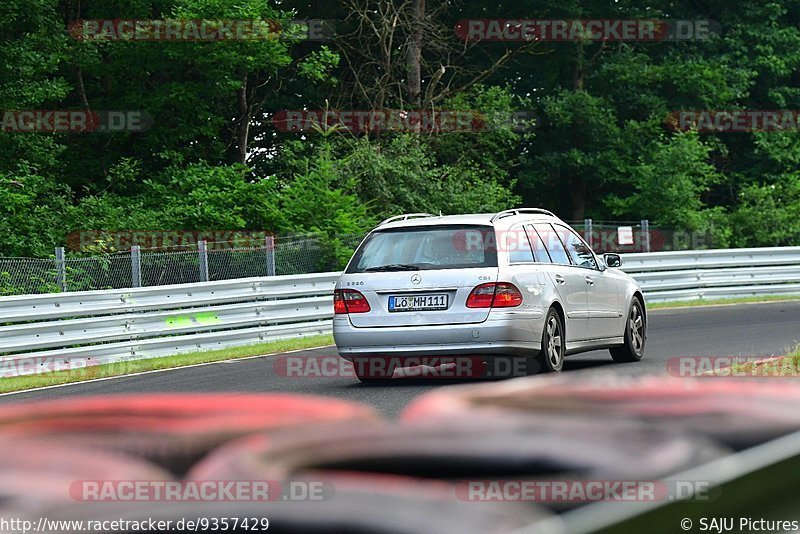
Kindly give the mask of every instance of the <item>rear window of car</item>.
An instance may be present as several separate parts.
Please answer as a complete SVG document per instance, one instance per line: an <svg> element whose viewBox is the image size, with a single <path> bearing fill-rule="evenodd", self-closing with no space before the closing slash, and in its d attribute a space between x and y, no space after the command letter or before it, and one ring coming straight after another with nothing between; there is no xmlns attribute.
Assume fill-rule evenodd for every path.
<svg viewBox="0 0 800 534"><path fill-rule="evenodd" d="M387 271L451 269L485 267L497 267L497 251L494 227L473 225L443 225L441 226L425 226L378 230L369 235L356 252L348 267L347 273Z"/></svg>

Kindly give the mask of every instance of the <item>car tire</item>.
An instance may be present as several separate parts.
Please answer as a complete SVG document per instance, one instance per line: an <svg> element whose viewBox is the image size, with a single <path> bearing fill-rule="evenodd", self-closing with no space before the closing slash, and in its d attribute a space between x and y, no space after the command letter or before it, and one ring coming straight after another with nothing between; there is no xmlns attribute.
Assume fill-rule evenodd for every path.
<svg viewBox="0 0 800 534"><path fill-rule="evenodd" d="M564 324L559 314L556 309L551 307L546 315L542 334L541 349L535 359L537 364L535 369L528 368L528 374L533 374L533 372L545 372L543 373L561 372L565 355L565 347Z"/></svg>
<svg viewBox="0 0 800 534"><path fill-rule="evenodd" d="M644 311L644 307L641 301L638 297L634 297L630 305L626 321L626 325L624 337L624 344L618 347L614 347L609 350L614 361L627 363L634 362L641 360L644 352L646 337L646 317Z"/></svg>

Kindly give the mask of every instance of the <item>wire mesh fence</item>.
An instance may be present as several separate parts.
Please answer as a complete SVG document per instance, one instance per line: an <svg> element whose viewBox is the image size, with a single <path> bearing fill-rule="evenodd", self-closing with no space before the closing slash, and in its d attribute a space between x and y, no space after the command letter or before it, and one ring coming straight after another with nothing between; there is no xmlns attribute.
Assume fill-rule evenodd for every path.
<svg viewBox="0 0 800 534"><path fill-rule="evenodd" d="M361 241L364 235L343 235L331 240L313 236L287 236L264 241L261 246L243 245L233 241L182 245L151 250L135 247L128 251L85 257L77 257L67 254L50 258L0 258L0 295L30 294L163 285L253 277L324 272L340 269Z"/></svg>
<svg viewBox="0 0 800 534"><path fill-rule="evenodd" d="M58 284L61 291L80 291L98 289L114 289L131 287L131 280L132 265L130 252L122 252L87 258L80 257L64 259L64 271ZM56 271L58 274L58 262L56 262Z"/></svg>
<svg viewBox="0 0 800 534"><path fill-rule="evenodd" d="M0 295L31 294L57 292L61 290L58 281L55 259L17 258L0 258Z"/></svg>
<svg viewBox="0 0 800 534"><path fill-rule="evenodd" d="M648 221L594 221L590 219L582 221L569 221L570 225L578 231L595 252L600 253L610 252L621 253L652 252L684 250L697 250L715 248L717 245L712 228L700 231L688 231L670 228L655 228L650 226Z"/></svg>
<svg viewBox="0 0 800 534"><path fill-rule="evenodd" d="M254 277L335 271L342 268L362 239L363 235L347 234L325 239L318 236L280 236L261 239L260 243L236 241L198 242L150 249L134 246L123 252L84 257L57 249L56 256L49 258L0 258L0 295L29 294L163 285ZM672 229L650 228L647 221L593 221L589 219L570 223L584 238L596 252L638 252L714 248L713 236L708 232L692 233Z"/></svg>
<svg viewBox="0 0 800 534"><path fill-rule="evenodd" d="M200 269L201 259L197 250L187 250L183 251L155 252L142 252L140 262L141 286L152 286L199 282L203 281Z"/></svg>

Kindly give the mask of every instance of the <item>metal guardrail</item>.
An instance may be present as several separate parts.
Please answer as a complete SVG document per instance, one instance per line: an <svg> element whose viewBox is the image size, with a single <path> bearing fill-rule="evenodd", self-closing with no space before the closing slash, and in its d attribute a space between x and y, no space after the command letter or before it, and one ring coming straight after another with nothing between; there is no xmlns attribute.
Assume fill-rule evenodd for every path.
<svg viewBox="0 0 800 534"><path fill-rule="evenodd" d="M0 376L9 376L22 369L28 374L58 368L62 369L249 344L290 337L329 333L333 314L331 294L339 273L313 274L255 278L141 288L0 297ZM800 247L625 254L623 269L640 281L648 302L769 295L800 295Z"/></svg>
<svg viewBox="0 0 800 534"><path fill-rule="evenodd" d="M0 376L10 376L154 357L186 352L222 348L298 336L330 333L332 312L331 294L339 273L318 274L255 278L143 288L4 297L0 298L0 362Z"/></svg>
<svg viewBox="0 0 800 534"><path fill-rule="evenodd" d="M778 248L756 248L624 254L622 269L633 276L641 285L649 302L750 297L757 296L800 295L800 247L782 247Z"/></svg>

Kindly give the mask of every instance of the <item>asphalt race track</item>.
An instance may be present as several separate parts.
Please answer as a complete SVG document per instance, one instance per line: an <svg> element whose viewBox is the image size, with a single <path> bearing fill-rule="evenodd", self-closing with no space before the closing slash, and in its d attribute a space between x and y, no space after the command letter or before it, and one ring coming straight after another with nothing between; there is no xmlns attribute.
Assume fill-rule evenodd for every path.
<svg viewBox="0 0 800 534"><path fill-rule="evenodd" d="M606 351L597 351L568 357L564 367L567 373L666 374L670 358L698 356L759 356L782 355L800 343L800 301L782 302L651 311L645 358L641 362L630 364L615 364ZM413 398L434 388L468 382L464 380L441 379L395 378L388 384L362 384L352 377L286 377L286 373L276 372L275 355L151 373L0 396L0 402L8 403L36 399L52 399L69 396L153 392L280 392L332 396L370 404L387 416L395 416ZM336 354L332 346L292 354L330 356Z"/></svg>

